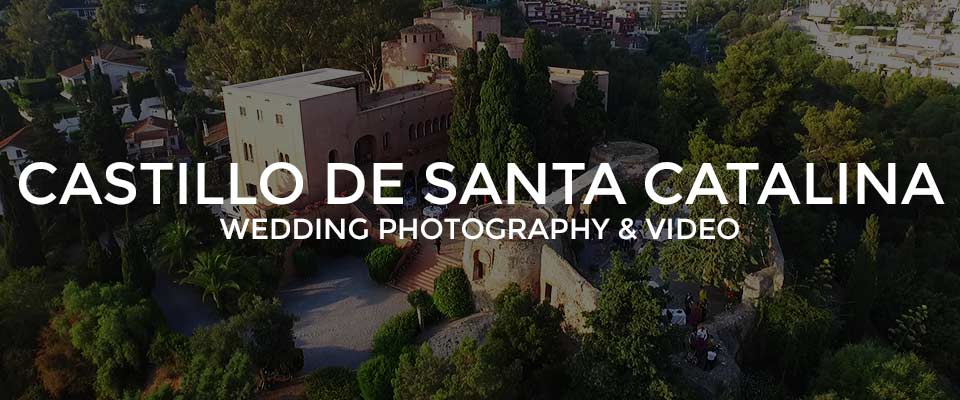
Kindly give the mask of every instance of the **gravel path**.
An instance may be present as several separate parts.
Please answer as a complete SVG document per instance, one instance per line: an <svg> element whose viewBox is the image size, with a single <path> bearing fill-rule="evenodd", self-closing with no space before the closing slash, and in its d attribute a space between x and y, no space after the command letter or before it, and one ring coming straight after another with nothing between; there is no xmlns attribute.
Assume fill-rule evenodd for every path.
<svg viewBox="0 0 960 400"><path fill-rule="evenodd" d="M304 352L304 374L324 366L339 366L355 368L369 358L373 333L386 319L410 308L403 292L387 287L378 285L369 278L365 264L359 258L351 257L321 258L317 274L305 280L297 281L282 289L279 294L284 310L300 318L293 328L298 345Z"/></svg>

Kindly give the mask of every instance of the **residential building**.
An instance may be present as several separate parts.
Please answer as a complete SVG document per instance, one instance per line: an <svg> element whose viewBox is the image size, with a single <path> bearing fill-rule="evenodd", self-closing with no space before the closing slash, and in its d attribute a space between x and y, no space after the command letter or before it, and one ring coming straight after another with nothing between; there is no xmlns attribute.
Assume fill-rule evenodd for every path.
<svg viewBox="0 0 960 400"><path fill-rule="evenodd" d="M797 22L797 26L806 33L817 51L831 57L844 60L856 69L869 72L875 72L885 75L900 71L921 77L932 77L942 79L954 85L960 85L960 59L957 55L960 51L960 34L953 33L942 25L933 23L923 24L905 23L895 27L878 26L874 27L856 27L851 34L838 28L835 22L826 17L810 18L814 11L825 14L826 10L815 10L816 7L826 7L821 3L810 5L811 14ZM942 15L937 10L929 9L926 15Z"/></svg>
<svg viewBox="0 0 960 400"><path fill-rule="evenodd" d="M150 161L165 161L182 149L177 129L173 121L151 116L139 122L127 130L125 139L127 147L128 159L145 162Z"/></svg>
<svg viewBox="0 0 960 400"><path fill-rule="evenodd" d="M59 72L64 89L63 96L70 98L69 88L84 83L86 71L92 71L98 66L102 73L109 77L112 89L119 94L125 87L124 82L128 75L139 75L147 72L148 68L141 63L141 54L137 52L106 43L97 48L90 56L86 57L78 64Z"/></svg>
<svg viewBox="0 0 960 400"><path fill-rule="evenodd" d="M90 20L94 19L96 15L96 11L100 6L100 0L57 0L56 3L62 11L70 12L85 20Z"/></svg>
<svg viewBox="0 0 960 400"><path fill-rule="evenodd" d="M29 162L28 151L32 134L32 125L27 125L11 134L2 140L0 140L0 153L4 153L13 169L14 176L17 177L25 165Z"/></svg>
<svg viewBox="0 0 960 400"><path fill-rule="evenodd" d="M212 126L208 126L205 121L203 126L204 132L203 141L205 146L211 150L216 158L224 157L229 158L230 156L230 146L228 125L226 121L223 121Z"/></svg>

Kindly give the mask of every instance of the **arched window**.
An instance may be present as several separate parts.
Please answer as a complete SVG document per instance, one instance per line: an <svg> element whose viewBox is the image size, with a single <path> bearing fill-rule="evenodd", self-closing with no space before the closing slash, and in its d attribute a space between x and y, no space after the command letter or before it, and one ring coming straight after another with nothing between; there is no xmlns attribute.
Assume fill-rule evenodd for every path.
<svg viewBox="0 0 960 400"><path fill-rule="evenodd" d="M329 153L329 161L330 163L334 163L338 161L338 154L337 150L331 150Z"/></svg>
<svg viewBox="0 0 960 400"><path fill-rule="evenodd" d="M390 132L386 132L383 134L382 141L382 149L386 151L389 147L390 137Z"/></svg>
<svg viewBox="0 0 960 400"><path fill-rule="evenodd" d="M411 142L415 139L415 129L413 124L410 124L408 131L408 137Z"/></svg>
<svg viewBox="0 0 960 400"><path fill-rule="evenodd" d="M417 124L417 137L419 138L424 136L424 127L422 122L421 122Z"/></svg>
<svg viewBox="0 0 960 400"><path fill-rule="evenodd" d="M428 121L425 121L425 134L428 135L432 134L433 132L432 125L430 120L426 120Z"/></svg>
<svg viewBox="0 0 960 400"><path fill-rule="evenodd" d="M439 118L434 117L432 125L433 125L433 132L435 133L439 133L440 131L440 125Z"/></svg>

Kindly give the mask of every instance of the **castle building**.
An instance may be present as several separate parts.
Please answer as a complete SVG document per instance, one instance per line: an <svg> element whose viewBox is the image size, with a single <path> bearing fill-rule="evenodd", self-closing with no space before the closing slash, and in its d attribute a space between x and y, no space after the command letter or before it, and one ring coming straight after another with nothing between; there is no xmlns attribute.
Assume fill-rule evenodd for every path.
<svg viewBox="0 0 960 400"><path fill-rule="evenodd" d="M523 39L500 36L500 17L485 15L483 10L458 6L433 9L401 31L398 39L382 43L384 91L371 92L363 74L359 72L327 68L227 86L222 89L227 119L231 158L239 165L240 195L256 196L259 202L265 202L259 182L262 171L272 162L287 162L296 166L304 176L304 193L290 208L295 209L325 201L327 164L331 162L343 162L355 164L366 174L372 173L372 162L402 162L405 170L387 179L402 179L406 185L419 181L430 163L446 159L448 139L446 134L452 115L452 72L465 48L482 49L485 44L479 39L490 33L498 35L512 57L522 57ZM576 88L585 70L550 67L550 79L554 92L553 107L558 111L576 99ZM292 177L278 173L271 177L268 187L274 195L281 196L293 190ZM337 191L356 187L351 175L337 176ZM596 71L598 86L606 94L610 77L606 71ZM256 216L263 207L244 207L245 215ZM367 190L372 179L366 175Z"/></svg>

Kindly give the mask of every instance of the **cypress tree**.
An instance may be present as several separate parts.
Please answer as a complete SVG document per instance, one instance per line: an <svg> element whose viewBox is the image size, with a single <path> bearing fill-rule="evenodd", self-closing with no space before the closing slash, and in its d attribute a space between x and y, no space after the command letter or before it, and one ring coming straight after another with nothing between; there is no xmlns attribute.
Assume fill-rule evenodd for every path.
<svg viewBox="0 0 960 400"><path fill-rule="evenodd" d="M506 161L516 163L519 168L528 176L532 175L536 168L537 162L537 158L534 153L533 148L534 139L528 128L520 124L512 124L509 129L508 146L505 150L507 157Z"/></svg>
<svg viewBox="0 0 960 400"><path fill-rule="evenodd" d="M549 70L545 62L542 52L542 43L539 31L531 28L525 32L523 56L521 60L524 79L522 109L522 120L535 140L534 148L539 159L544 160L552 160L555 154L554 146L559 142L554 138L549 137L548 122L552 100L552 92L549 77Z"/></svg>
<svg viewBox="0 0 960 400"><path fill-rule="evenodd" d="M478 117L480 132L480 160L486 164L495 183L499 185L506 182L506 163L512 161L512 155L504 153L508 147L510 126L518 122L518 111L515 70L505 48L499 46L490 64L489 74L481 89L480 102Z"/></svg>
<svg viewBox="0 0 960 400"><path fill-rule="evenodd" d="M484 49L479 52L479 74L484 81L488 76L495 56L500 47L500 42L499 38L496 34L490 33L484 39Z"/></svg>
<svg viewBox="0 0 960 400"><path fill-rule="evenodd" d="M451 162L455 166L458 178L463 179L462 174L469 173L479 161L478 151L479 147L478 133L479 129L476 114L480 99L480 88L483 82L478 70L478 55L474 49L466 49L460 63L454 72L455 76L453 93L453 112L448 133L449 137L448 156Z"/></svg>
<svg viewBox="0 0 960 400"><path fill-rule="evenodd" d="M19 269L45 265L41 246L42 240L39 227L36 222L32 206L19 194L18 181L13 174L13 169L5 152L0 157L0 200L3 206L3 224L4 256L7 267Z"/></svg>
<svg viewBox="0 0 960 400"><path fill-rule="evenodd" d="M566 157L570 161L582 161L591 147L596 143L603 140L607 123L603 91L599 87L596 74L589 70L584 73L577 87L576 98L572 110L568 110L569 136L565 147L568 151Z"/></svg>
<svg viewBox="0 0 960 400"><path fill-rule="evenodd" d="M126 285L137 289L146 294L150 293L154 286L154 274L140 238L140 233L135 230L130 223L129 210L127 208L125 217L126 237L121 252L121 265L123 281Z"/></svg>
<svg viewBox="0 0 960 400"><path fill-rule="evenodd" d="M6 90L0 89L0 138L8 136L25 125L22 117L19 112L18 106L13 102Z"/></svg>
<svg viewBox="0 0 960 400"><path fill-rule="evenodd" d="M878 270L879 230L879 221L877 215L871 215L867 220L856 254L856 259L849 278L850 297L852 310L849 326L849 332L852 339L857 339L861 337L869 324L870 315L876 296L876 290Z"/></svg>
<svg viewBox="0 0 960 400"><path fill-rule="evenodd" d="M134 77L128 71L127 80L127 89L128 103L131 113L135 119L139 120L142 111L141 104L143 99L139 83L135 81Z"/></svg>

